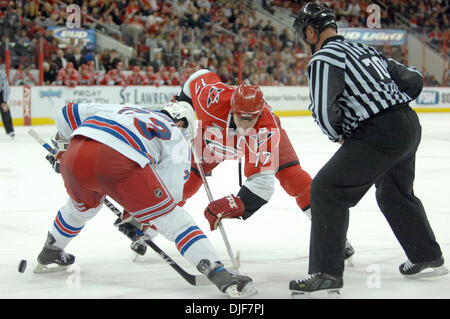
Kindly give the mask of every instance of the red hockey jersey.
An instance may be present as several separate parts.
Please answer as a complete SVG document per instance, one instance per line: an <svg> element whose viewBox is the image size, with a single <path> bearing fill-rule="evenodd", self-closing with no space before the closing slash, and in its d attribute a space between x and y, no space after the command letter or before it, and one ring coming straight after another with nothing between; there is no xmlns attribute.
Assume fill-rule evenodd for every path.
<svg viewBox="0 0 450 319"><path fill-rule="evenodd" d="M281 127L279 118L273 113L270 106L265 104L264 109L254 128L244 136L237 133L231 112L230 101L235 88L223 84L218 75L208 70L199 70L191 75L183 86L183 92L191 99L199 121L199 128L196 140L196 148L198 153L201 145L203 161L210 163L214 161L218 162L228 159L236 159L245 156L245 164L244 173L247 178L255 174L263 172L275 172L280 164L279 152Z"/></svg>

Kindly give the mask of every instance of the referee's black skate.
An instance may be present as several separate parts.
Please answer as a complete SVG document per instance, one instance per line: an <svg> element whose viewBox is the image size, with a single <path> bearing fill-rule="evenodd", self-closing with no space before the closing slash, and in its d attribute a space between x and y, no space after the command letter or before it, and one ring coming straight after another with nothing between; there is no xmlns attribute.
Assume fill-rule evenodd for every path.
<svg viewBox="0 0 450 319"><path fill-rule="evenodd" d="M40 253L37 258L38 264L35 268L33 272L37 273L56 272L65 270L69 266L73 264L76 258L71 254L66 253L64 250L53 245L56 241L49 231L44 247Z"/></svg>
<svg viewBox="0 0 450 319"><path fill-rule="evenodd" d="M217 261L212 268L209 260L204 259L200 261L200 262L197 268L201 273L205 274L210 281L221 291L227 294L232 298L242 298L247 297L256 293L257 292L253 285L253 281L250 277L238 274L231 272L224 268L223 264Z"/></svg>
<svg viewBox="0 0 450 319"><path fill-rule="evenodd" d="M294 280L290 281L289 286L293 297L312 297L311 293L322 291L327 292L329 297L333 298L337 298L340 294L339 290L343 287L343 277L322 273L313 273L299 280Z"/></svg>
<svg viewBox="0 0 450 319"><path fill-rule="evenodd" d="M430 262L413 263L408 260L400 265L399 268L400 273L406 278L414 279L419 278L434 277L443 275L448 274L448 269L444 265L444 259L442 256Z"/></svg>

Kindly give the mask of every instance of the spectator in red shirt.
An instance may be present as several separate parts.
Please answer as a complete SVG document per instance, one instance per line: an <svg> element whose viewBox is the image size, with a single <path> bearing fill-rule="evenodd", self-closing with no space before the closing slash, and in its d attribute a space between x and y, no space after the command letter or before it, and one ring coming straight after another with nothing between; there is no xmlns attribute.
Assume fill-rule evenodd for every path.
<svg viewBox="0 0 450 319"><path fill-rule="evenodd" d="M89 72L92 74L92 79L93 77L94 84L98 84L100 78L100 74L95 70L95 62L91 60L87 64Z"/></svg>
<svg viewBox="0 0 450 319"><path fill-rule="evenodd" d="M172 67L169 68L170 84L170 85L177 86L175 85L180 85L181 83L179 78L179 74L176 68L172 66Z"/></svg>
<svg viewBox="0 0 450 319"><path fill-rule="evenodd" d="M134 0L127 6L126 10L126 14L130 16L137 14L139 11L139 7L137 3L138 2Z"/></svg>
<svg viewBox="0 0 450 319"><path fill-rule="evenodd" d="M74 87L79 84L80 79L80 75L79 73L74 67L72 62L67 62L66 68L63 68L59 70L57 78L56 83L60 85L66 85L64 86Z"/></svg>
<svg viewBox="0 0 450 319"><path fill-rule="evenodd" d="M154 71L154 67L152 66L147 66L146 69L144 77L144 84L147 85L154 85L156 84L158 80L158 76Z"/></svg>
<svg viewBox="0 0 450 319"><path fill-rule="evenodd" d="M83 85L95 85L96 83L96 79L94 74L89 67L88 64L82 64L80 67L80 84Z"/></svg>
<svg viewBox="0 0 450 319"><path fill-rule="evenodd" d="M428 37L431 41L432 44L439 46L442 44L443 36L437 25L435 25L434 29L430 32L428 33Z"/></svg>
<svg viewBox="0 0 450 319"><path fill-rule="evenodd" d="M122 62L120 62L116 64L116 68L111 70L106 73L103 79L100 84L105 85L118 85L127 86L127 80L125 75L122 71L123 66Z"/></svg>
<svg viewBox="0 0 450 319"><path fill-rule="evenodd" d="M127 84L130 85L143 85L145 82L144 76L141 73L141 68L138 66L134 66L132 71L128 77L127 78Z"/></svg>
<svg viewBox="0 0 450 319"><path fill-rule="evenodd" d="M14 85L36 85L37 83L34 77L31 73L31 69L30 65L28 65L24 67L21 65L19 65L15 74L11 82Z"/></svg>

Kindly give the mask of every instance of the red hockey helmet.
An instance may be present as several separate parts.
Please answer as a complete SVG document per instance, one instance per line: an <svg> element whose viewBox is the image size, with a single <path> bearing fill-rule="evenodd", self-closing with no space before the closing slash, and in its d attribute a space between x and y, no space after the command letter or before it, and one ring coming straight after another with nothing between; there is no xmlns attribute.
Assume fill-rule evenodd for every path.
<svg viewBox="0 0 450 319"><path fill-rule="evenodd" d="M257 118L262 112L265 104L263 94L258 86L244 84L240 84L233 93L230 103L231 108L232 112L242 119L246 119L251 120Z"/></svg>

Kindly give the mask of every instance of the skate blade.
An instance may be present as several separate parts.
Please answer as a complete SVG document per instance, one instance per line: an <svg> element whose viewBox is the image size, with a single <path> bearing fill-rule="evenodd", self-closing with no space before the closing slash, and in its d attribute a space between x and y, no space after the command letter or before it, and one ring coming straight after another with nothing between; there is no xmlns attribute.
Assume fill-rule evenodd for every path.
<svg viewBox="0 0 450 319"><path fill-rule="evenodd" d="M229 295L230 298L244 298L248 297L257 293L256 289L250 281L241 291L237 291L237 285L233 285L229 287L225 290L225 293Z"/></svg>
<svg viewBox="0 0 450 319"><path fill-rule="evenodd" d="M353 258L353 256L348 257L350 258L345 259L345 266L350 268L354 267Z"/></svg>
<svg viewBox="0 0 450 319"><path fill-rule="evenodd" d="M329 289L327 290L322 290L311 292L305 292L301 291L291 290L291 298L296 299L339 299L341 298L340 289Z"/></svg>
<svg viewBox="0 0 450 319"><path fill-rule="evenodd" d="M448 269L443 265L442 266L434 268L427 268L416 274L410 275L404 275L402 276L408 279L413 279L428 278L440 276L445 275L449 273Z"/></svg>
<svg viewBox="0 0 450 319"><path fill-rule="evenodd" d="M132 262L136 262L141 255L137 254L139 253L134 253L132 258Z"/></svg>
<svg viewBox="0 0 450 319"><path fill-rule="evenodd" d="M34 268L33 273L48 273L61 272L67 270L67 268L70 266L63 266L55 264L52 264L46 265L39 264Z"/></svg>

